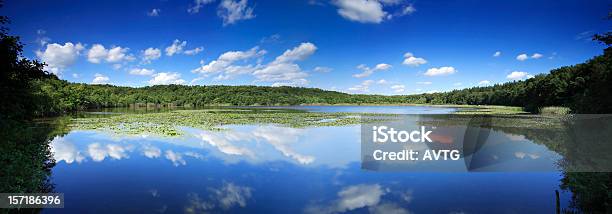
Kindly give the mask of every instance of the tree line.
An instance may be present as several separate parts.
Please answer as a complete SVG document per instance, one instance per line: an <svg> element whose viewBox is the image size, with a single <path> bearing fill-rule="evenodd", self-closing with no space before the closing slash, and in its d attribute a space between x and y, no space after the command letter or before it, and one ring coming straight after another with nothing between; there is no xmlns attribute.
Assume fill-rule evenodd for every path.
<svg viewBox="0 0 612 214"><path fill-rule="evenodd" d="M206 86L160 85L137 88L108 85L94 85L79 83L71 83L51 75L30 82L34 93L35 115L59 114L70 111L84 110L89 108L120 107L146 105L199 106L222 105L247 106L252 105L289 105L312 104L455 104L520 106L531 112L538 112L542 107L553 106L569 107L574 113L612 113L612 50L609 46L602 55L593 58L584 63L555 69L546 74L541 74L529 79L482 87L476 87L439 93L389 96L377 95L350 94L313 88L292 87L244 86Z"/></svg>

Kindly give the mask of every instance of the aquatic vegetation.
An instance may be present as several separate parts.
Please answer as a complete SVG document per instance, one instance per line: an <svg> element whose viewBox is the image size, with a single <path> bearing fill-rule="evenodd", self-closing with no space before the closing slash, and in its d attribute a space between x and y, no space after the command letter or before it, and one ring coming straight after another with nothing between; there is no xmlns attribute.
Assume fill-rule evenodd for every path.
<svg viewBox="0 0 612 214"><path fill-rule="evenodd" d="M180 127L188 127L197 128L205 130L222 130L224 125L274 124L296 128L334 126L340 126L360 124L361 120L360 114L352 113L327 113L290 110L285 111L277 110L272 111L263 109L227 109L223 110L213 109L207 110L179 110L167 112L150 113L142 114L115 114L104 117L96 117L74 118L70 128L74 129L85 130L95 130L108 131L113 133L130 135L145 134L151 134L163 136L179 136L183 134ZM378 115L383 117L377 117L371 120L382 120L386 118L390 118L394 115L370 114L364 115L374 116Z"/></svg>

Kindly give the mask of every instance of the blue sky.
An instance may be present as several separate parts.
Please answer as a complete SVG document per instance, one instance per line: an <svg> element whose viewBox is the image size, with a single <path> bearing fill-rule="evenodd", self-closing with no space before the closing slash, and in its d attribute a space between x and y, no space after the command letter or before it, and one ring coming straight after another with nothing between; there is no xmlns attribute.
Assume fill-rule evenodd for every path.
<svg viewBox="0 0 612 214"><path fill-rule="evenodd" d="M21 36L25 46L24 57L45 61L49 65L48 70L71 82L106 83L139 87L158 84L231 85L288 85L320 88L351 93L409 94L439 91L505 82L521 79L559 67L582 62L602 52L603 46L589 40L591 34L610 30L610 23L605 18L612 3L608 1L533 1L474 1L374 0L296 0L292 1L272 0L187 0L165 1L60 1L8 0L0 11L11 18L10 33Z"/></svg>

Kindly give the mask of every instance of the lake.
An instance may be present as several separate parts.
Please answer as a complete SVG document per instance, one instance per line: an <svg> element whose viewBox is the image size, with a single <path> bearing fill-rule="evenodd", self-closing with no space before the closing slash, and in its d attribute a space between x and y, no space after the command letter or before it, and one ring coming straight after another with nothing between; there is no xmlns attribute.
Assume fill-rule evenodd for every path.
<svg viewBox="0 0 612 214"><path fill-rule="evenodd" d="M186 122L192 116L199 117L197 111L172 114L177 119L175 128L158 136L152 126L141 126L151 121L138 122L139 126L126 132L109 129L94 129L90 118L103 119L117 115L136 114L155 118L154 113L115 110L113 114L103 113L83 114L73 117L84 121L64 118L58 123L67 126L76 123L88 128L75 126L50 137L50 149L56 164L51 169L49 183L53 184L53 191L65 194L65 209L43 209L42 213L211 213L227 212L236 213L515 213L553 213L556 209L555 190L560 192L560 209L577 209L575 196L562 181L566 174L558 164L565 156L548 143L534 142L534 135L547 134L546 130L529 127L522 129L495 129L490 135L513 148L504 163L508 170L493 170L486 172L430 172L408 171L382 172L361 169L360 125L354 122L338 123L327 125L302 126L291 123L293 113L305 111L312 112L312 123L323 123L337 120L317 113L383 113L419 115L424 118L434 118L454 112L453 108L402 106L303 106L270 108L214 108L213 114L221 114L225 111L248 111L252 109L263 112L288 111L278 116L246 122L242 119L251 115L231 116L219 115L218 130L200 124L196 126ZM528 166L538 166L533 172L521 170ZM201 117L211 119L209 114Z"/></svg>

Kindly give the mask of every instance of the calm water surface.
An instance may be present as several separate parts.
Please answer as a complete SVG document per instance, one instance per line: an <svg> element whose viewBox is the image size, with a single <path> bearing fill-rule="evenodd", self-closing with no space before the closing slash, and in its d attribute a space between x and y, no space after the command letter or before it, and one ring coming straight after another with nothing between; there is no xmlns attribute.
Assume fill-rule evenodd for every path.
<svg viewBox="0 0 612 214"><path fill-rule="evenodd" d="M555 213L555 190L559 190L562 173L554 170L534 173L436 173L374 172L362 170L360 164L360 129L358 125L335 127L322 127L301 129L262 124L263 125L226 126L226 131L214 132L182 127L188 134L180 137L164 138L144 135L136 136L122 136L96 131L75 130L53 139L51 145L57 164L52 170L51 182L55 184L55 191L65 194L65 209L44 209L45 213L214 213L222 212L243 213L339 213L343 212L376 213ZM412 107L371 107L309 106L298 108L320 112L358 112L420 114L436 114L453 112L448 108ZM509 134L498 130L497 135L506 136L507 140L521 143L523 150L514 152L518 165L524 160L540 159L542 164L554 167L558 154L515 133ZM567 207L572 193L561 191L561 207Z"/></svg>

